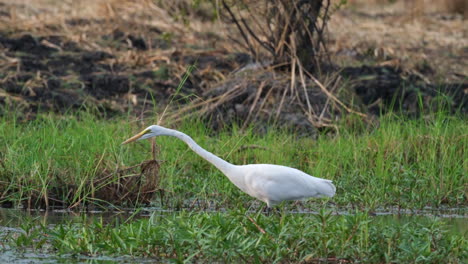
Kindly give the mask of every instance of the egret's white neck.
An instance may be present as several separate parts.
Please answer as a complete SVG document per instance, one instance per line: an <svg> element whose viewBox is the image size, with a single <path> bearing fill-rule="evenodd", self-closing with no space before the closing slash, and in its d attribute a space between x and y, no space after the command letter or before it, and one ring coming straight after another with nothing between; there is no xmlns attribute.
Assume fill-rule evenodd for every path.
<svg viewBox="0 0 468 264"><path fill-rule="evenodd" d="M191 137L179 131L174 130L165 128L163 133L161 135L169 136L173 136L185 142L193 151L206 160L212 164L217 168L223 172L224 174L228 175L227 172L234 167L234 165L220 158L208 151L199 146Z"/></svg>

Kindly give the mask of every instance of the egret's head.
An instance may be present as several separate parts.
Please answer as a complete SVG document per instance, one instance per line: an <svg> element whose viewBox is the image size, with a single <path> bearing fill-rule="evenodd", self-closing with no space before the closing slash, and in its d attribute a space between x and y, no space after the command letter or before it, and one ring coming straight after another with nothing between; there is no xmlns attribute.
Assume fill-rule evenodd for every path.
<svg viewBox="0 0 468 264"><path fill-rule="evenodd" d="M146 139L153 137L155 137L163 134L164 130L168 130L158 125L151 125L139 133L128 139L121 144L126 144L134 141Z"/></svg>

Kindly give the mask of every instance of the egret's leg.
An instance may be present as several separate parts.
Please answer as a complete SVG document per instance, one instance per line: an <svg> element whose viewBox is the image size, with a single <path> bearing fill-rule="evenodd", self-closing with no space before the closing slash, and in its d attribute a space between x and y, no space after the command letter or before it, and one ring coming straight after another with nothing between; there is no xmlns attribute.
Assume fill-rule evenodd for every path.
<svg viewBox="0 0 468 264"><path fill-rule="evenodd" d="M281 213L280 209L279 209L276 207L271 207L265 206L263 210L263 213L268 216L270 216L274 214L280 215Z"/></svg>

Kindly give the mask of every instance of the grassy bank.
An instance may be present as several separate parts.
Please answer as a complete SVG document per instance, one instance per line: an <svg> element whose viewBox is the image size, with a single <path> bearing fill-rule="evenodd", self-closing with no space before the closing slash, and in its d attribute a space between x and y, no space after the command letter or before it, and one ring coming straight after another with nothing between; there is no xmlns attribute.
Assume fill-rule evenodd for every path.
<svg viewBox="0 0 468 264"><path fill-rule="evenodd" d="M270 129L267 134L260 135L248 130L243 132L236 128L218 133L207 131L201 123L195 121L182 124L177 128L190 135L202 146L216 154L236 164L259 163L274 163L298 168L312 175L333 180L337 187L337 196L330 200L313 200L306 203L286 206L308 209L320 208L324 203L345 207L372 209L390 207L416 209L431 206L463 207L467 205L466 187L468 183L467 174L468 125L465 119L438 114L424 119L411 120L388 117L382 118L379 126L370 127L360 122L349 119L342 124L338 134L330 135L320 135L317 140L307 137L302 137L277 129ZM13 117L4 117L0 125L0 191L2 204L22 205L34 207L56 204L68 206L82 204L113 204L112 200L103 203L97 194L102 189L118 181L116 172L151 158L150 141L143 141L130 145L120 146L122 141L150 123L129 122L123 119L99 120L86 114L65 117L43 116L34 121L22 123ZM165 191L157 193L152 201L157 205L170 209L185 207L210 208L254 207L259 203L242 193L211 165L189 150L184 143L174 138L161 137L156 140L160 148L160 153L157 158L163 161L159 173L161 180L159 187Z"/></svg>

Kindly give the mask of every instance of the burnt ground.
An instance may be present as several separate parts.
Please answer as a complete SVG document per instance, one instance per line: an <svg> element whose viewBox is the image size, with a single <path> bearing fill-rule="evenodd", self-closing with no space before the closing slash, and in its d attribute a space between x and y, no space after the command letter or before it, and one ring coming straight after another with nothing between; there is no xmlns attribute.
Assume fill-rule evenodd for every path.
<svg viewBox="0 0 468 264"><path fill-rule="evenodd" d="M161 63L156 71L148 68L135 69L123 63L116 62L116 56L104 51L92 51L83 49L76 43L58 36L39 36L28 34L21 34L17 37L11 37L5 34L0 34L0 44L4 51L3 55L7 62L0 73L2 80L0 99L2 106L13 105L28 115L41 111L49 111L62 112L74 109L91 108L95 107L101 112L109 114L116 113L124 113L130 107L134 106L136 111L143 111L138 106L144 105L144 100L148 100L147 104L154 100L168 103L167 99L175 92L184 71L176 72L179 76L175 78L170 77L173 66ZM214 67L219 71L231 72L247 55L239 54L202 54L203 57L187 56L173 52L172 59L176 63L182 65L189 65L197 60L198 70L204 70L208 67ZM148 49L143 39L116 30L112 35L106 35L102 38L127 46L131 45L130 49ZM202 93L202 87L191 79L182 88L180 96Z"/></svg>
<svg viewBox="0 0 468 264"><path fill-rule="evenodd" d="M344 9L336 14L330 25L330 49L333 67L327 67L317 77L338 100L333 100L314 82L307 80L308 89L305 93L300 89L294 90L298 84L291 84L291 73L255 66L251 57L236 46L208 20L203 19L206 14L193 14L191 26L185 28L183 22L165 13L165 23L155 23L155 12L162 12L160 7L131 4L121 7L118 1L108 0L111 11L98 5L91 11L83 7L64 4L51 7L40 1L41 6L25 6L12 1L0 1L0 61L0 104L2 113L14 109L28 118L39 112L51 111L61 113L85 109L106 116L132 112L138 115L154 109L152 105L178 104L180 108L171 117L178 119L184 113L204 115L217 127L233 122L273 121L280 124L308 129L332 125L335 116L347 112L360 113L364 116L377 115L391 110L412 115L428 110L444 107L453 112L468 112L467 96L468 92L466 61L468 57L466 30L457 31L454 26L467 25L459 16L421 16L421 22L410 21L406 31L396 30L406 22L405 15L378 9L374 10ZM423 40L407 37L430 18L429 31L441 32L441 39L420 36ZM195 69L181 89L177 90L186 70L189 65L195 65ZM448 26L459 37L453 37L452 43L445 35ZM69 17L65 14L79 7L84 9ZM293 103L293 97L299 97L298 101ZM347 26L341 28L334 23ZM352 34L361 36L353 39Z"/></svg>

